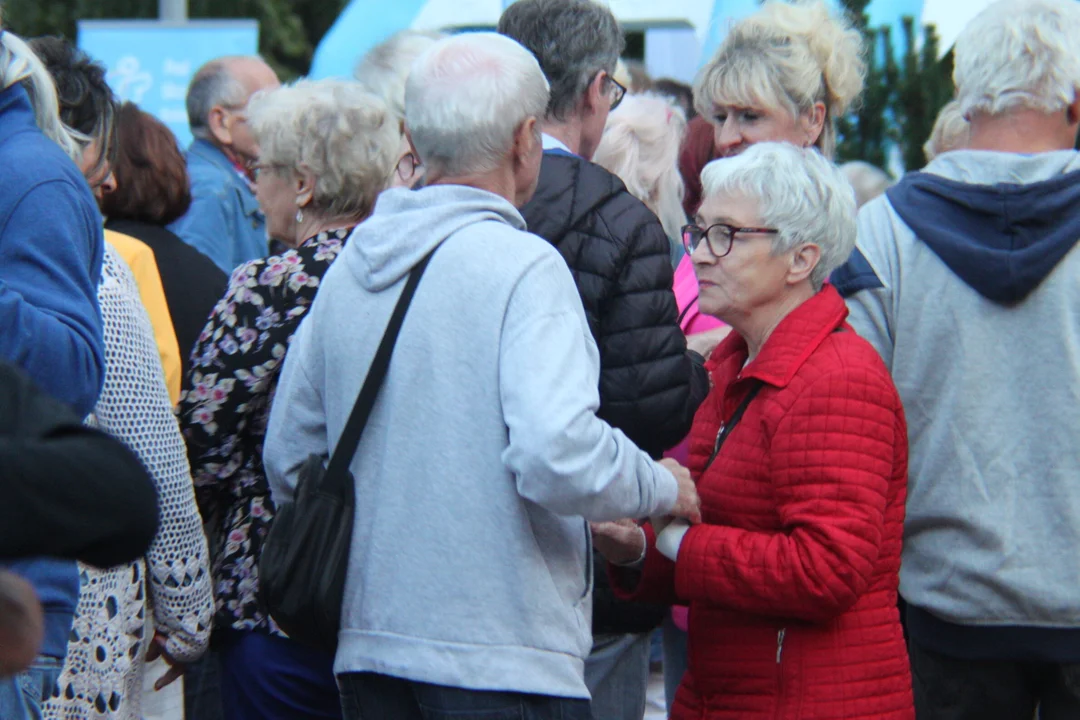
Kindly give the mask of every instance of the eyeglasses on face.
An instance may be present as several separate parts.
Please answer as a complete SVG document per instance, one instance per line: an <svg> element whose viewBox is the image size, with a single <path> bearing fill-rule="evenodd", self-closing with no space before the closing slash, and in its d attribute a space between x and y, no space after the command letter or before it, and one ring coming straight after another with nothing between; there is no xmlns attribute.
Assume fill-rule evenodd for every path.
<svg viewBox="0 0 1080 720"><path fill-rule="evenodd" d="M287 170L288 166L276 163L260 163L256 162L248 165L248 168L253 178L258 181L260 174L265 171L270 171Z"/></svg>
<svg viewBox="0 0 1080 720"><path fill-rule="evenodd" d="M718 223L703 229L699 226L692 224L685 225L681 230L683 244L688 254L693 254L704 239L710 252L717 258L721 258L729 254L732 250L735 234L778 234L779 230L771 228L745 227L738 227L723 223Z"/></svg>

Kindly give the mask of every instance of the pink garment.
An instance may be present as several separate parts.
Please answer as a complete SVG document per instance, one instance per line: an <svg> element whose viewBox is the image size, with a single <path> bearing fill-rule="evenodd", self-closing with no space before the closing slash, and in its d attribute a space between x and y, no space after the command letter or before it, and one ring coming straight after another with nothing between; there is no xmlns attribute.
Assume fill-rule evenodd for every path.
<svg viewBox="0 0 1080 720"><path fill-rule="evenodd" d="M679 310L680 325L685 335L690 335L714 329L725 325L719 319L700 313L697 303L699 288L695 272L689 255L684 255L675 272L673 288ZM668 451L665 456L676 460L684 466L688 464L689 446L689 439L687 438L674 448ZM688 627L688 607L674 605L671 609L672 621L679 629L686 631Z"/></svg>
<svg viewBox="0 0 1080 720"><path fill-rule="evenodd" d="M697 303L699 288L695 272L689 255L685 255L675 271L673 288L678 308L681 328L687 336L714 329L725 325L720 320L700 312ZM663 456L674 459L684 466L688 463L689 442L685 439Z"/></svg>

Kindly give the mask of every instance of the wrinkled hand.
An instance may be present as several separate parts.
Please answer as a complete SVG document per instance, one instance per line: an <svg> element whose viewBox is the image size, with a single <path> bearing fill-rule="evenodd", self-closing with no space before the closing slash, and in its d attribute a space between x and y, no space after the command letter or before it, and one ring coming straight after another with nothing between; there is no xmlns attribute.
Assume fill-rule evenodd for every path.
<svg viewBox="0 0 1080 720"><path fill-rule="evenodd" d="M155 633L146 657L148 663L160 657L169 665L169 670L154 683L154 690L159 691L179 679L186 672L187 666L169 655L165 650L167 642L167 637L160 633Z"/></svg>
<svg viewBox="0 0 1080 720"><path fill-rule="evenodd" d="M665 458L659 462L673 474L678 484L679 489L677 501L670 514L671 516L688 520L692 524L697 524L701 522L701 516L700 499L689 471L675 460ZM663 528L656 528L658 534Z"/></svg>
<svg viewBox="0 0 1080 720"><path fill-rule="evenodd" d="M632 563L642 556L645 549L645 535L634 520L625 519L620 521L591 523L594 547L601 553L608 562L617 565L623 565Z"/></svg>
<svg viewBox="0 0 1080 720"><path fill-rule="evenodd" d="M695 351L707 359L719 343L725 339L732 330L730 326L724 326L715 329L687 336L687 345L688 349Z"/></svg>

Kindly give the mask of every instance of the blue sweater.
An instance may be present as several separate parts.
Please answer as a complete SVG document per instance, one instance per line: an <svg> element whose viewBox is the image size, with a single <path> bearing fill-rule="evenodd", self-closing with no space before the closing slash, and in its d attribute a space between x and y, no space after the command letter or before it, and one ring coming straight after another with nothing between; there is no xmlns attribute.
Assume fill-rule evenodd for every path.
<svg viewBox="0 0 1080 720"><path fill-rule="evenodd" d="M24 369L40 387L84 416L91 411L101 390L104 374L103 339L97 297L103 254L102 221L90 189L72 160L38 130L27 94L19 84L0 92L0 357ZM32 581L46 611L44 655L63 657L78 596L79 583L75 562L38 558L9 566Z"/></svg>

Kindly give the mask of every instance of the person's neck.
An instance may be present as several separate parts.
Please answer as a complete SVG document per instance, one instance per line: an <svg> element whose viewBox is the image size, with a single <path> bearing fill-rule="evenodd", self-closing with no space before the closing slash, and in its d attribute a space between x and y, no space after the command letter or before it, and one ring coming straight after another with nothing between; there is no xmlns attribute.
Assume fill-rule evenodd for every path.
<svg viewBox="0 0 1080 720"><path fill-rule="evenodd" d="M730 326L746 341L748 348L748 362L756 358L768 339L785 317L802 304L814 296L815 292L807 281L805 284L793 287L786 294L770 304L756 309L742 317L729 320Z"/></svg>
<svg viewBox="0 0 1080 720"><path fill-rule="evenodd" d="M580 119L572 118L564 122L545 121L541 128L543 133L552 137L563 143L571 153L585 157L584 151L588 149L582 147L582 124Z"/></svg>
<svg viewBox="0 0 1080 720"><path fill-rule="evenodd" d="M970 134L967 149L1010 153L1031 154L1073 149L1077 128L1064 125L1064 111L1049 114L1034 110L1023 109L996 116L980 114L970 118Z"/></svg>
<svg viewBox="0 0 1080 720"><path fill-rule="evenodd" d="M355 216L345 216L325 217L312 214L307 216L297 224L295 246L298 246L310 238L327 231L353 227L358 224L362 218Z"/></svg>
<svg viewBox="0 0 1080 720"><path fill-rule="evenodd" d="M517 208L521 207L524 203L519 197L513 174L501 168L484 173L453 175L440 175L429 172L426 185L460 185L490 192L505 199Z"/></svg>

